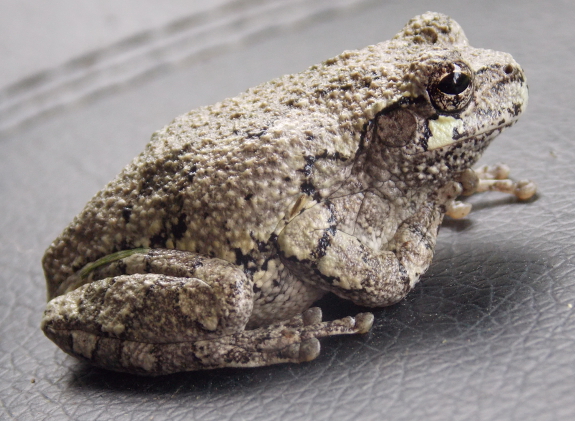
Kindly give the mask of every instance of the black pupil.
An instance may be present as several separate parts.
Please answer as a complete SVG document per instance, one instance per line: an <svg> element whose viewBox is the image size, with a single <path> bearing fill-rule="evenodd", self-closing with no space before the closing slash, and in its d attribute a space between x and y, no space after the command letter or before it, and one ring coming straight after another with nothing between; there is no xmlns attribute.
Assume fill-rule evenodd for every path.
<svg viewBox="0 0 575 421"><path fill-rule="evenodd" d="M437 86L438 89L442 92L449 95L457 95L461 93L467 89L470 83L470 77L464 73L458 72L452 72L441 80Z"/></svg>

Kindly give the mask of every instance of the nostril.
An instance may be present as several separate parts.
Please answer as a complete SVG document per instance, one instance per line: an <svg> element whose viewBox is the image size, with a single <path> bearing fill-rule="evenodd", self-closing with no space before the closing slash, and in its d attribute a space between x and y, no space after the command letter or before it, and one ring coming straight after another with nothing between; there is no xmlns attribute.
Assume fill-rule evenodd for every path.
<svg viewBox="0 0 575 421"><path fill-rule="evenodd" d="M507 64L504 69L503 69L506 74L510 74L513 73L514 69L514 68L511 64Z"/></svg>

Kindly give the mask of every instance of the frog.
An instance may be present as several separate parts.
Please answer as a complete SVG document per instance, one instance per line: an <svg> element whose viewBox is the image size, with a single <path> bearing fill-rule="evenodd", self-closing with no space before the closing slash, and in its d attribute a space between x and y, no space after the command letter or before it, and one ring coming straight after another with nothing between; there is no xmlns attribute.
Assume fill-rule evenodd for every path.
<svg viewBox="0 0 575 421"><path fill-rule="evenodd" d="M494 137L515 123L528 104L528 89L524 71L508 53L471 47L459 23L444 14L428 12L411 19L392 39L358 50L348 51L305 70L263 83L235 97L185 113L154 134L142 153L88 202L83 210L48 248L42 261L47 284L48 303L41 324L42 332L65 352L95 366L110 370L150 376L227 367L252 367L311 361L320 354L320 338L337 335L369 333L375 318L370 309L396 304L413 289L432 262L439 227L445 215L463 219L472 207L459 196L492 190L509 193L524 201L536 193L533 181L512 181L505 164L472 169ZM315 302L330 293L367 309L356 315L325 322Z"/></svg>

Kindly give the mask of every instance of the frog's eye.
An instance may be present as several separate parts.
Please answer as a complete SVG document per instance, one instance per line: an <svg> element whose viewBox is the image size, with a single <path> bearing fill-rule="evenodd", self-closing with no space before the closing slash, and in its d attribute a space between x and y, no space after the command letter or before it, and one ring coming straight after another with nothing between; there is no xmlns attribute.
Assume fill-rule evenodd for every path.
<svg viewBox="0 0 575 421"><path fill-rule="evenodd" d="M462 62L452 63L442 68L432 76L428 89L429 96L435 108L444 112L455 112L464 108L468 103L472 96L473 88L473 74L469 67L463 63Z"/></svg>

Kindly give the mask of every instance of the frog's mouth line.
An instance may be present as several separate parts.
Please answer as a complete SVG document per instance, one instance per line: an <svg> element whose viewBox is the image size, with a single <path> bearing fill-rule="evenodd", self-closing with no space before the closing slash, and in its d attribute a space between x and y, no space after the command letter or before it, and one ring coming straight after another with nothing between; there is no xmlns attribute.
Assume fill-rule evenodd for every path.
<svg viewBox="0 0 575 421"><path fill-rule="evenodd" d="M503 130L514 125L517 121L517 119L513 120L486 130L476 132L473 136L462 137L458 137L458 133L453 135L454 143L461 142L472 139L475 139L479 137L483 137L486 138L492 136L495 132L500 131L494 135L496 136Z"/></svg>

